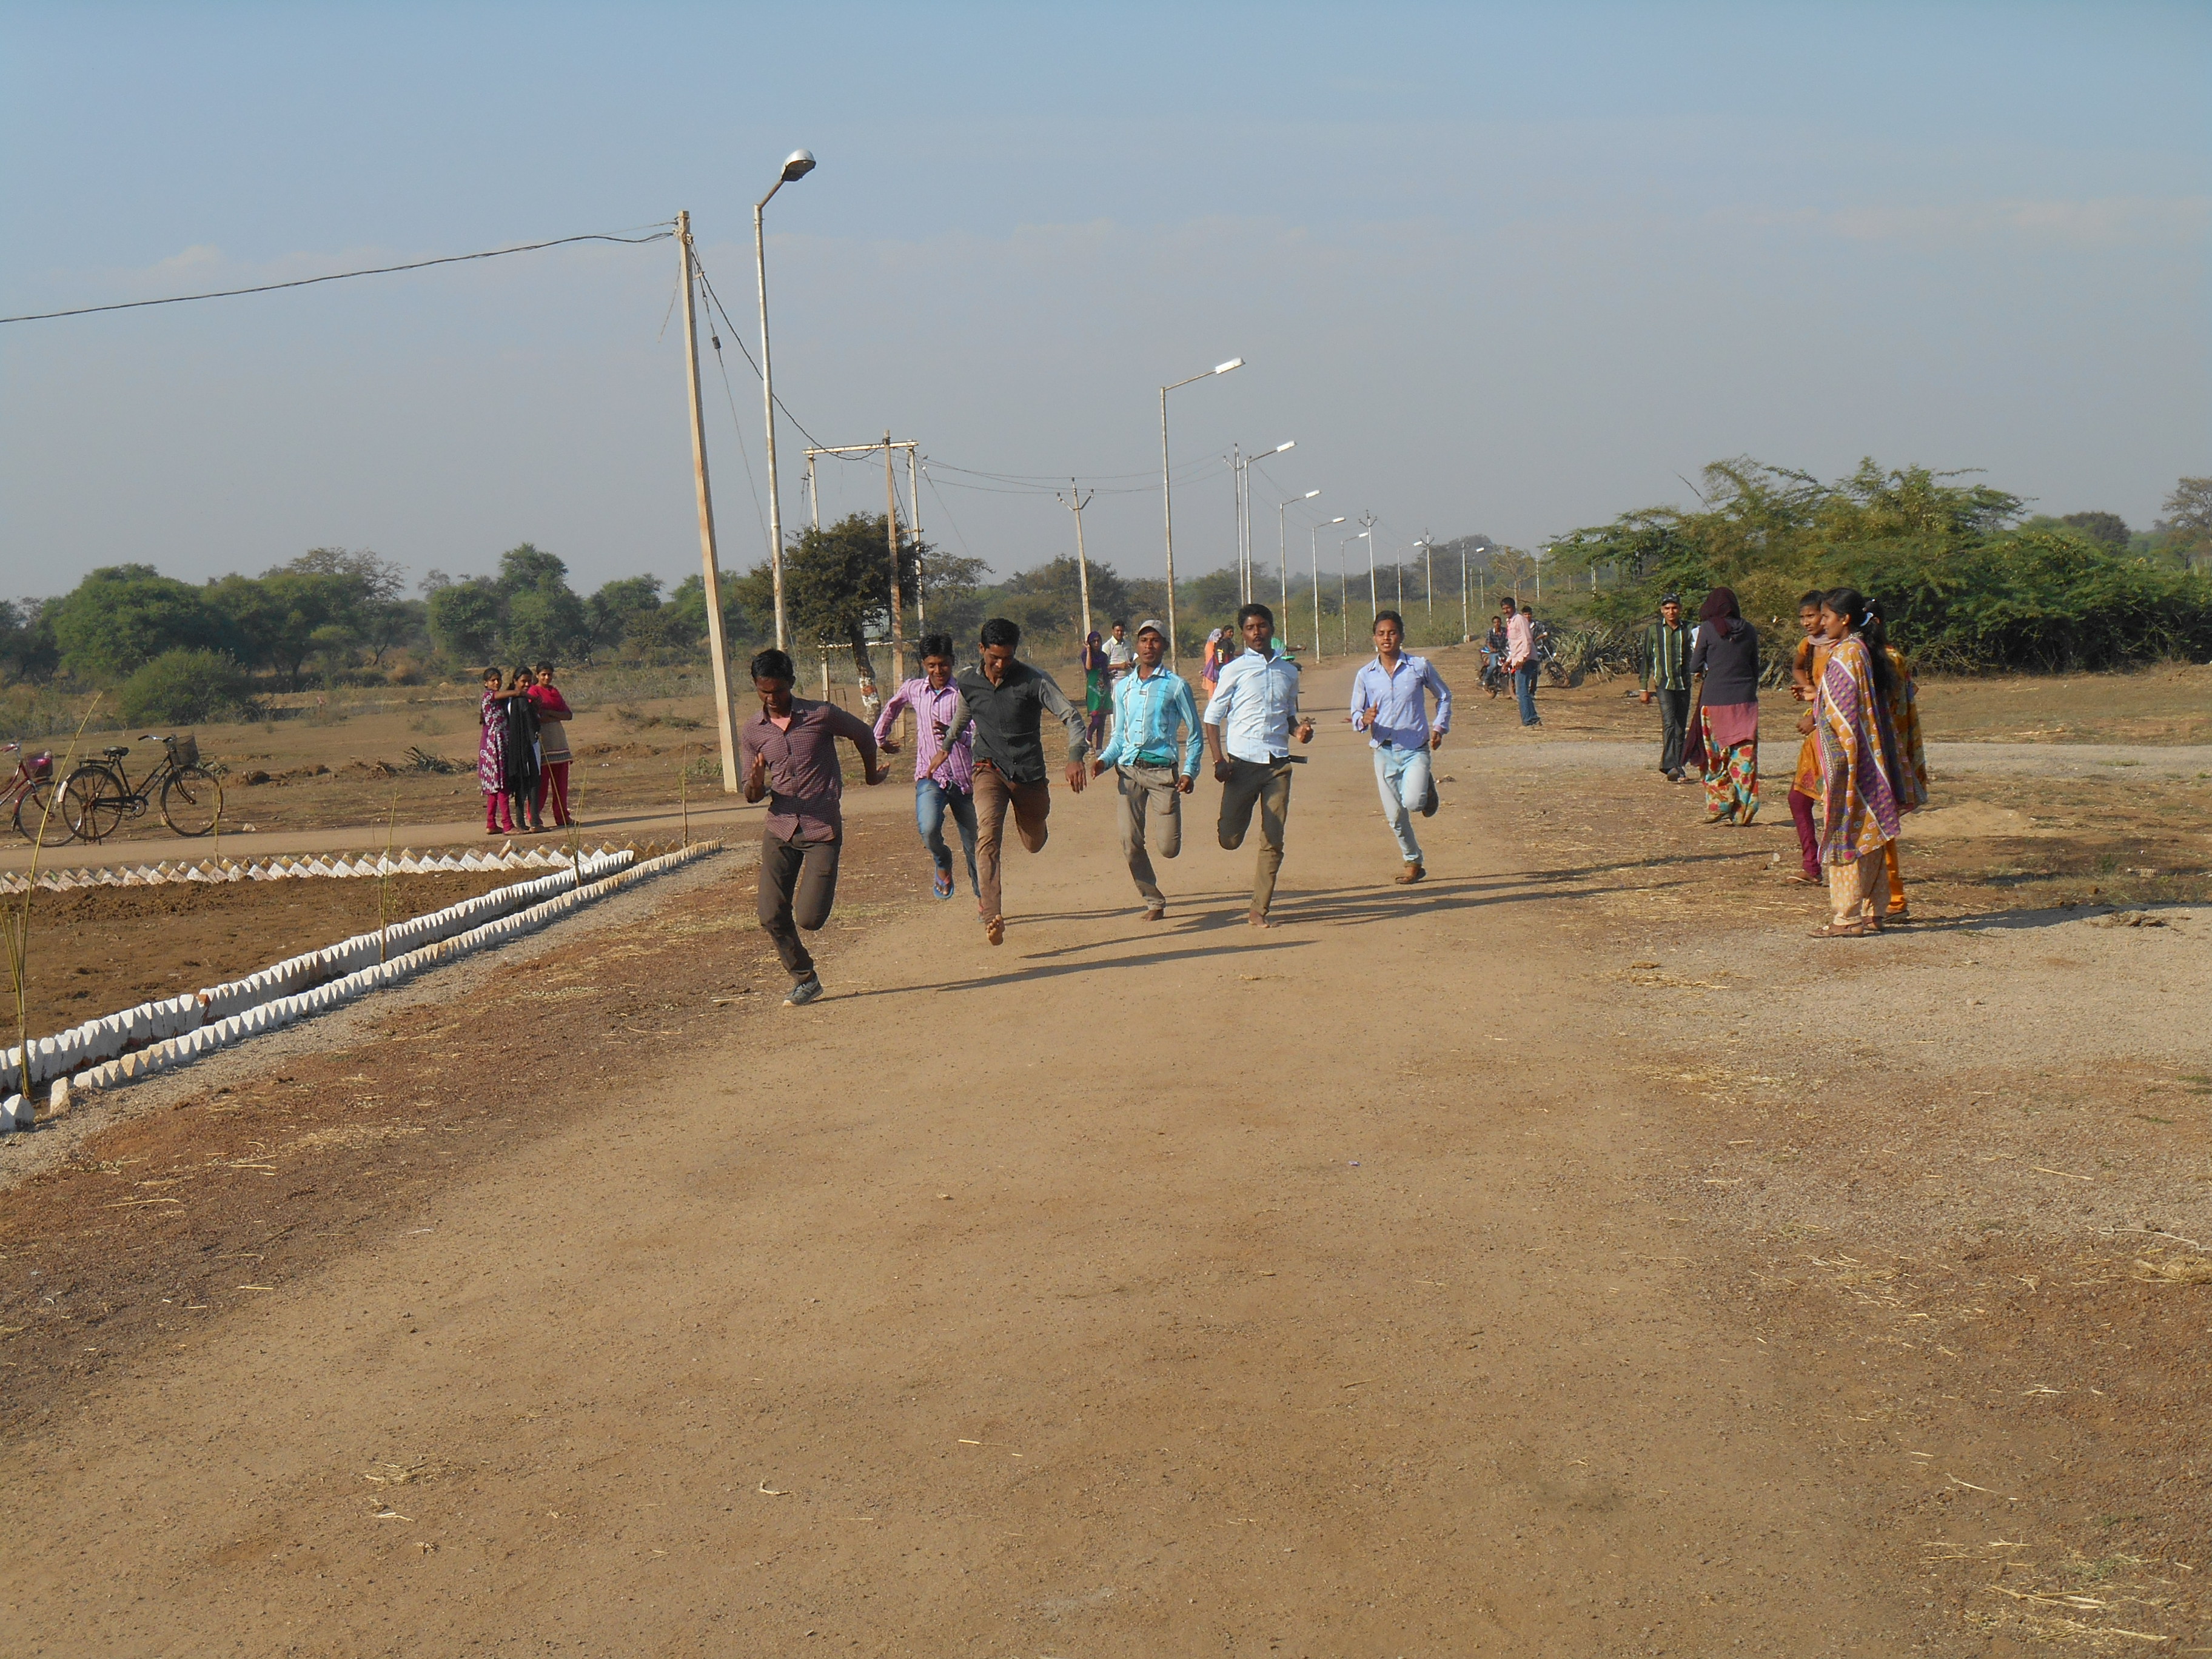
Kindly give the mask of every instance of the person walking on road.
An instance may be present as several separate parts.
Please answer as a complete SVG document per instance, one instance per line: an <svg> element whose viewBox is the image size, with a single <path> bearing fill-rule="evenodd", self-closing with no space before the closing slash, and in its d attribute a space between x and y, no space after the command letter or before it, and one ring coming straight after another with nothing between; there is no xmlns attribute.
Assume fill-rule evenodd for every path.
<svg viewBox="0 0 2212 1659"><path fill-rule="evenodd" d="M1424 855L1412 825L1415 812L1431 817L1436 810L1431 757L1450 727L1451 702L1449 689L1426 658L1402 653L1403 623L1398 611L1381 611L1373 627L1376 656L1356 673L1350 698L1352 729L1368 735L1382 807L1405 866L1396 879L1401 885L1416 883L1425 876ZM1437 702L1433 723L1428 714L1428 696Z"/></svg>
<svg viewBox="0 0 2212 1659"><path fill-rule="evenodd" d="M987 620L980 632L981 665L960 673L953 683L959 695L948 729L961 732L972 719L980 915L989 945L999 945L1004 938L1001 878L1004 826L1011 810L1022 845L1032 854L1042 849L1048 838L1049 787L1041 733L1042 715L1048 712L1066 726L1069 744L1066 775L1069 789L1079 793L1088 780L1083 762L1088 749L1084 718L1050 676L1015 657L1021 629L1009 618Z"/></svg>
<svg viewBox="0 0 2212 1659"><path fill-rule="evenodd" d="M1798 722L1801 743L1796 765L1787 799L1800 843L1801 865L1787 879L1802 885L1819 886L1825 883L1815 815L1821 787L1820 744L1813 713L1809 708ZM1792 696L1802 703L1814 703L1831 649L1821 626L1822 590L1812 590L1800 597L1797 619L1803 636L1792 659Z"/></svg>
<svg viewBox="0 0 2212 1659"><path fill-rule="evenodd" d="M1094 779L1110 767L1117 773L1119 837L1131 877L1146 904L1145 920L1157 921L1166 916L1166 902L1147 849L1147 831L1160 858L1173 860L1180 852L1182 830L1181 797L1193 790L1202 748L1198 713L1188 683L1164 665L1167 635L1162 623L1148 619L1139 623L1135 638L1135 671L1118 683L1115 690L1113 736L1091 763Z"/></svg>
<svg viewBox="0 0 2212 1659"><path fill-rule="evenodd" d="M795 666L785 652L769 648L752 658L749 671L762 708L738 732L739 763L746 778L743 796L749 804L769 798L760 857L757 915L793 982L785 1006L803 1006L824 994L815 962L799 937L800 931L817 932L828 921L834 902L842 844L842 773L836 746L839 737L852 742L860 751L868 786L883 782L875 735L866 721L832 703L794 697Z"/></svg>
<svg viewBox="0 0 2212 1659"><path fill-rule="evenodd" d="M1643 649L1642 702L1648 706L1656 696L1662 714L1662 743L1659 769L1672 783L1686 781L1683 757L1688 726L1691 700L1689 630L1683 622L1680 597L1669 592L1660 604L1659 620L1646 631Z"/></svg>
<svg viewBox="0 0 2212 1659"><path fill-rule="evenodd" d="M1532 607L1523 604L1510 617L1507 623L1506 665L1511 677L1523 726L1531 727L1542 724L1535 708L1534 696L1537 672L1535 627Z"/></svg>
<svg viewBox="0 0 2212 1659"><path fill-rule="evenodd" d="M1298 716L1298 669L1291 659L1269 649L1274 623L1271 611L1263 605L1249 604L1238 612L1238 627L1247 649L1224 665L1200 722L1216 778L1224 787L1218 826L1218 844L1231 852L1242 846L1256 805L1261 834L1248 921L1254 927L1273 927L1268 913L1283 857L1291 781L1290 741L1294 727L1299 744L1310 744L1314 723Z"/></svg>
<svg viewBox="0 0 2212 1659"><path fill-rule="evenodd" d="M1690 673L1697 685L1708 824L1751 825L1759 809L1757 689L1761 668L1757 630L1742 617L1732 589L1716 586L1701 606L1698 636L1691 652Z"/></svg>
<svg viewBox="0 0 2212 1659"><path fill-rule="evenodd" d="M974 798L972 746L966 732L955 733L950 726L959 695L951 684L955 670L953 641L948 634L925 635L920 645L923 676L903 682L881 709L873 728L879 751L896 755L899 746L892 736L900 712L911 708L915 718L915 810L917 831L933 861L933 892L940 901L954 896L953 859L943 833L944 818L950 813L960 836L972 892L980 896L976 860L977 824Z"/></svg>
<svg viewBox="0 0 2212 1659"><path fill-rule="evenodd" d="M1885 848L1900 834L1898 801L1892 779L1895 746L1885 710L1886 701L1894 695L1893 669L1883 653L1869 650L1863 632L1869 619L1864 598L1853 589L1839 588L1824 594L1820 622L1830 652L1822 671L1811 716L1819 736L1822 769L1820 818L1821 857L1828 875L1831 920L1814 937L1856 937L1881 932L1874 901L1884 872Z"/></svg>

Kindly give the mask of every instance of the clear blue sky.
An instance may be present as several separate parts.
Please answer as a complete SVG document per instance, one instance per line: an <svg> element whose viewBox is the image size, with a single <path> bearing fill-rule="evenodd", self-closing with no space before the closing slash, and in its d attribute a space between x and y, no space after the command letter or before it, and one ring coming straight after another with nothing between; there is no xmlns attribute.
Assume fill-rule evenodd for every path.
<svg viewBox="0 0 2212 1659"><path fill-rule="evenodd" d="M1156 387L1237 354L1249 367L1174 394L1178 464L1293 437L1261 506L1318 485L1329 515L1374 511L1393 543L1481 529L1519 544L1687 493L1677 475L1736 453L1837 475L1860 458L1973 468L2054 512L2105 507L2146 525L2178 474L2211 471L2212 9L2200 4L1942 4L1153 7L51 5L0 6L0 313L238 284L693 215L711 273L750 336L750 206L794 145L822 163L769 208L778 392L826 442L915 435L939 465L924 529L1007 570L1073 549L1068 516L1049 496L975 492L953 467L1099 480L1090 550L1132 574L1159 569ZM140 559L186 578L266 568L314 544L373 547L412 569L483 570L525 538L568 558L580 583L697 567L671 244L549 253L272 295L0 329L0 592L52 593L94 565ZM757 386L726 338L739 427L709 366L709 428L726 565L763 556ZM1178 565L1194 571L1230 560L1231 498L1218 469L1177 489ZM830 480L824 512L882 506L881 479L849 468ZM796 433L785 432L787 523L800 520Z"/></svg>

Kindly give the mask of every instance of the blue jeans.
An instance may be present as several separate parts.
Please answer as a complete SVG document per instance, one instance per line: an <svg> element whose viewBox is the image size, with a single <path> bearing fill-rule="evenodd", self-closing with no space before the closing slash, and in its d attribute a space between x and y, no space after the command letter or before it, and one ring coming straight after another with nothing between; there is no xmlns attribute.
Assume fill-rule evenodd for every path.
<svg viewBox="0 0 2212 1659"><path fill-rule="evenodd" d="M949 875L953 866L952 855L943 834L942 823L948 810L954 819L963 844L971 890L978 891L975 857L977 830L976 813L972 793L929 778L918 780L915 787L915 811L918 831L938 870Z"/></svg>
<svg viewBox="0 0 2212 1659"><path fill-rule="evenodd" d="M1377 787L1387 822L1398 844L1402 860L1410 865L1422 864L1424 856L1413 827L1413 818L1425 803L1433 774L1430 750L1425 746L1412 750L1386 744L1371 750Z"/></svg>
<svg viewBox="0 0 2212 1659"><path fill-rule="evenodd" d="M1519 705L1522 725L1527 726L1540 723L1534 699L1538 672L1537 664L1532 659L1514 671L1512 677L1515 691Z"/></svg>

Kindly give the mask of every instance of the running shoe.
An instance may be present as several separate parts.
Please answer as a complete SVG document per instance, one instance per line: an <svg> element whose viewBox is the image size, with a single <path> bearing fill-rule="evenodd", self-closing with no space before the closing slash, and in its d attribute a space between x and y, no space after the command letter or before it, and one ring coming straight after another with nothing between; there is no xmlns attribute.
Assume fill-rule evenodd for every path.
<svg viewBox="0 0 2212 1659"><path fill-rule="evenodd" d="M822 997L825 993L817 974L809 974L805 978L796 982L785 1000L785 1006L803 1006Z"/></svg>

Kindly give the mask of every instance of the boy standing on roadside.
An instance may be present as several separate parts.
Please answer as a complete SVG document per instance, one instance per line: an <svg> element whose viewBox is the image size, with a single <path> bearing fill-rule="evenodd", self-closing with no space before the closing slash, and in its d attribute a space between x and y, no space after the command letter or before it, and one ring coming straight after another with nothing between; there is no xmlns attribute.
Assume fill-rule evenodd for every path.
<svg viewBox="0 0 2212 1659"><path fill-rule="evenodd" d="M787 653L771 648L754 656L749 668L762 709L738 730L739 763L746 776L743 798L750 804L770 798L761 850L758 915L793 984L785 1006L802 1006L824 994L813 960L798 934L817 931L826 923L834 903L842 842L842 774L836 747L840 736L855 744L863 761L867 785L882 782L875 736L867 723L831 703L794 697L795 667Z"/></svg>

